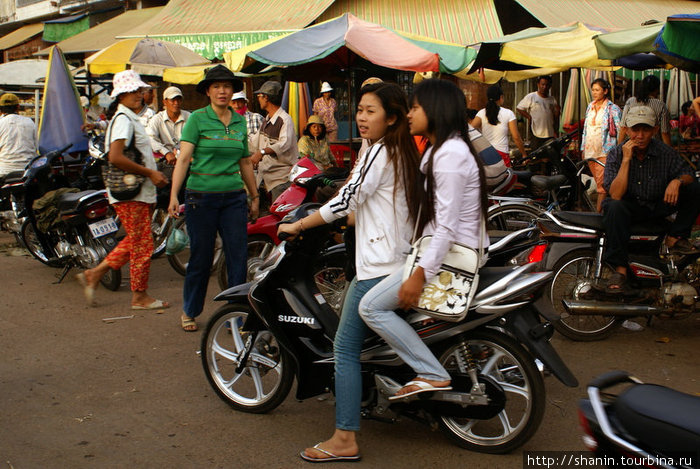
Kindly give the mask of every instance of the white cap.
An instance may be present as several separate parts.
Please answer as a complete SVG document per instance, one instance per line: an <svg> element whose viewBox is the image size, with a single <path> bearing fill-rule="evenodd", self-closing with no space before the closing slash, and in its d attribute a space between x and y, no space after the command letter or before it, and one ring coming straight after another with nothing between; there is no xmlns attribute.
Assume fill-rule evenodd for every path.
<svg viewBox="0 0 700 469"><path fill-rule="evenodd" d="M124 70L114 75L113 80L113 90L109 97L114 98L123 93L133 92L142 88L151 88L151 86L142 81L138 73L133 70Z"/></svg>
<svg viewBox="0 0 700 469"><path fill-rule="evenodd" d="M331 92L333 89L329 83L327 82L323 82L321 88L321 89L320 93Z"/></svg>
<svg viewBox="0 0 700 469"><path fill-rule="evenodd" d="M248 101L247 98L245 91L240 91L235 93L234 93L231 100L233 101L235 100L242 99L246 101L247 102Z"/></svg>
<svg viewBox="0 0 700 469"><path fill-rule="evenodd" d="M173 86L169 86L171 87L166 88L163 93L163 99L173 99L177 97L183 97L182 91L177 87Z"/></svg>

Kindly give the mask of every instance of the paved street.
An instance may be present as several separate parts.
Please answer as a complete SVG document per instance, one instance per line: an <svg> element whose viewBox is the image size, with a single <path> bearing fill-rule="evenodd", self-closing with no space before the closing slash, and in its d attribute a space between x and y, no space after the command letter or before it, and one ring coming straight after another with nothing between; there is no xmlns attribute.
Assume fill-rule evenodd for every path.
<svg viewBox="0 0 700 469"><path fill-rule="evenodd" d="M59 285L54 283L57 271L6 247L13 239L5 234L0 235L0 342L2 346L0 369L0 468L39 468L125 467L219 468L281 468L310 467L296 455L301 449L330 435L334 421L332 399L312 399L300 403L291 398L269 415L252 415L234 412L215 395L206 381L198 355L200 333L183 333L178 322L182 280L163 258L153 262L149 293L175 304L162 314L130 311L129 292L124 284L118 293L98 289L98 307L86 307L79 286L72 278ZM697 353L700 334L700 315L680 320L660 320L640 333L620 330L604 343L575 343L555 337L554 343L583 386L569 390L552 377L546 378L547 408L542 427L524 448L504 457L472 453L454 446L441 433L409 420L393 424L365 420L359 439L364 457L361 467L522 468L522 451L582 450L575 402L584 394L586 382L597 374L614 369L633 371L644 380L665 384L690 393L700 393L700 377ZM209 301L204 317L209 317L218 306ZM134 314L133 319L102 320ZM212 280L210 297L217 291Z"/></svg>

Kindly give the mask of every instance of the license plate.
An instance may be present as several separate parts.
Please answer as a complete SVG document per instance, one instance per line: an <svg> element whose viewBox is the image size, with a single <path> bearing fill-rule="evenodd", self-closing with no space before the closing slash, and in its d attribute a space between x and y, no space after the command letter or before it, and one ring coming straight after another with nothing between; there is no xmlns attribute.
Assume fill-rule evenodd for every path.
<svg viewBox="0 0 700 469"><path fill-rule="evenodd" d="M88 226L94 238L98 238L100 237L117 231L118 229L117 224L112 217L93 223L89 224Z"/></svg>

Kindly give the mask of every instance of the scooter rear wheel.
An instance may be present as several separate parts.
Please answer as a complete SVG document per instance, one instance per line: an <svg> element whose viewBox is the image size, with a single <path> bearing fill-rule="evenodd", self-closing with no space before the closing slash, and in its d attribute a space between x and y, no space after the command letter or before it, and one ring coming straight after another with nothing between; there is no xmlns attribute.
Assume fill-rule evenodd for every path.
<svg viewBox="0 0 700 469"><path fill-rule="evenodd" d="M217 310L207 324L201 343L201 358L205 374L209 382L219 397L236 410L251 413L266 413L278 407L285 399L290 391L294 376L291 357L281 346L271 331L258 331L254 343L248 344L252 332L240 330L251 311L249 305L239 304L226 304ZM251 351L241 372L237 374L236 369L247 350L245 346L251 346Z"/></svg>
<svg viewBox="0 0 700 469"><path fill-rule="evenodd" d="M495 454L507 453L525 444L536 432L542 420L545 409L545 392L544 381L534 362L534 358L520 344L510 337L500 332L485 330L474 330L460 336L450 342L439 356L440 362L449 373L467 374L466 347L470 352L480 375L488 377L503 389L506 399L504 407L497 416L489 419L454 418L444 415L439 417L440 428L458 445L473 451Z"/></svg>
<svg viewBox="0 0 700 469"><path fill-rule="evenodd" d="M556 330L564 336L575 341L593 341L608 338L623 320L614 316L598 315L575 315L567 313L562 303L564 299L580 299L593 288L592 286L595 281L595 251L585 249L571 252L561 258L553 268L554 274L548 293L554 309L562 316L560 320L553 323ZM604 264L600 279L606 279L614 272L610 267Z"/></svg>
<svg viewBox="0 0 700 469"><path fill-rule="evenodd" d="M494 230L512 232L520 230L529 227L535 219L542 215L545 210L535 206L523 204L513 204L511 205L503 205L492 208L488 211L487 218L487 230Z"/></svg>

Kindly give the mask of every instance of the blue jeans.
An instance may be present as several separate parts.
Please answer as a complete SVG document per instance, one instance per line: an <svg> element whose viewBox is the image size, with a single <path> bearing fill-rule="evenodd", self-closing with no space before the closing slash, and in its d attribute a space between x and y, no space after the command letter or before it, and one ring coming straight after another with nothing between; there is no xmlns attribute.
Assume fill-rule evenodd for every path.
<svg viewBox="0 0 700 469"><path fill-rule="evenodd" d="M398 293L402 283L402 269L387 277L365 294L360 303L360 315L367 325L386 341L405 363L411 367L420 378L436 381L451 381L450 375L444 368L411 326L393 311L398 308Z"/></svg>
<svg viewBox="0 0 700 469"><path fill-rule="evenodd" d="M364 294L381 281L385 277L379 277L374 279L362 280L353 279L346 294L339 326L334 341L336 411L336 428L349 431L359 431L362 391L362 381L360 359L363 343L368 331L366 326L358 314L358 306Z"/></svg>
<svg viewBox="0 0 700 469"><path fill-rule="evenodd" d="M229 287L244 283L246 279L247 259L247 197L245 191L218 193L204 193L187 191L185 198L185 212L187 229L190 240L190 257L186 272L183 295L184 299L183 309L186 315L193 318L202 313L212 266L217 231L222 238L227 270Z"/></svg>

